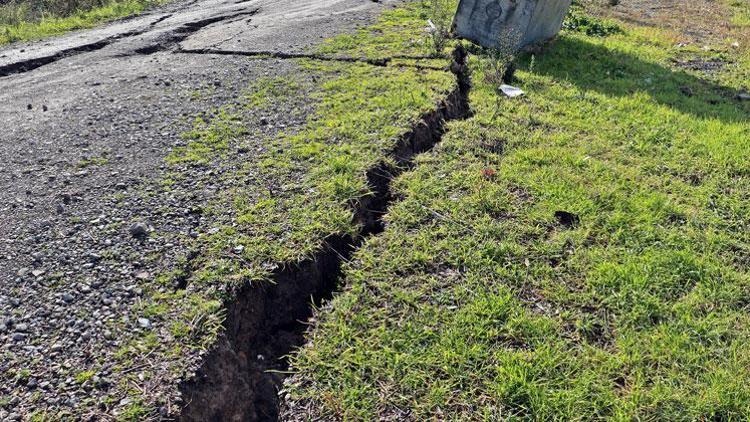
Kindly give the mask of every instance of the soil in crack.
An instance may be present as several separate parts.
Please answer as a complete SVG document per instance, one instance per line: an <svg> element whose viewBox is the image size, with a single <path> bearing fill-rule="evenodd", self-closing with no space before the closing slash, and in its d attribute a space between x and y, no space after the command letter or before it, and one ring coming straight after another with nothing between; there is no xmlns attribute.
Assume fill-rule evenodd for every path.
<svg viewBox="0 0 750 422"><path fill-rule="evenodd" d="M381 163L366 173L373 194L352 205L355 222L362 228L356 237L336 235L329 237L319 252L303 262L285 266L273 273L272 282L249 285L239 292L233 302L226 305L227 315L224 334L207 356L194 378L184 383L179 387L187 404L178 418L187 421L261 421L278 419L278 392L288 367L286 356L295 349L303 345L306 322L313 314L313 309L334 295L342 273L342 264L349 259L367 236L376 235L384 230L382 219L392 201L391 182L395 177L411 168L416 155L427 151L439 143L446 130L445 122L469 117L468 93L470 85L466 68L466 52L461 47L454 52L454 62L451 68L458 79L458 87L433 111L424 115L418 124L399 141L389 157L396 165Z"/></svg>

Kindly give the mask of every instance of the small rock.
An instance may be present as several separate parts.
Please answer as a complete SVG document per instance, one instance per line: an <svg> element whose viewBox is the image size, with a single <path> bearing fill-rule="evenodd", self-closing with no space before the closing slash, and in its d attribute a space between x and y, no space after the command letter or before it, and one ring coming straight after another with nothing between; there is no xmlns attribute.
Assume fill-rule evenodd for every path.
<svg viewBox="0 0 750 422"><path fill-rule="evenodd" d="M26 332L28 329L28 324L24 323L20 323L15 326L15 327L17 331L22 332Z"/></svg>
<svg viewBox="0 0 750 422"><path fill-rule="evenodd" d="M35 277L39 277L45 274L46 271L44 270L33 270L31 274Z"/></svg>
<svg viewBox="0 0 750 422"><path fill-rule="evenodd" d="M104 378L100 378L96 380L95 381L95 386L99 389L104 390L108 389L111 383L108 379Z"/></svg>
<svg viewBox="0 0 750 422"><path fill-rule="evenodd" d="M750 93L746 93L744 92L737 95L737 99L741 101L750 101Z"/></svg>
<svg viewBox="0 0 750 422"><path fill-rule="evenodd" d="M62 300L66 302L66 303L70 303L71 302L75 299L74 296L67 292L62 295Z"/></svg>
<svg viewBox="0 0 750 422"><path fill-rule="evenodd" d="M145 318L138 318L138 325L142 328L146 329L150 329L151 327L151 323L149 319Z"/></svg>
<svg viewBox="0 0 750 422"><path fill-rule="evenodd" d="M23 341L26 337L26 335L22 333L17 333L19 332L12 334L12 340L16 342L18 342Z"/></svg>
<svg viewBox="0 0 750 422"><path fill-rule="evenodd" d="M137 223L134 223L130 226L129 231L132 236L136 238L142 238L146 236L148 232L148 228L145 224L140 222L135 222Z"/></svg>

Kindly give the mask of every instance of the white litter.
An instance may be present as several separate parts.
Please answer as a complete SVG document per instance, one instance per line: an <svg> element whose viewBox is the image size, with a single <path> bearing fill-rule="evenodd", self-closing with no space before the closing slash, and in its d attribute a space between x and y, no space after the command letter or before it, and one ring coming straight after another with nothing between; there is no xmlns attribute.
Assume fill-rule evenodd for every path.
<svg viewBox="0 0 750 422"><path fill-rule="evenodd" d="M525 95L525 92L523 91L519 88L504 84L500 86L500 88L501 92L510 98L513 98Z"/></svg>
<svg viewBox="0 0 750 422"><path fill-rule="evenodd" d="M432 33L437 32L437 28L435 24L434 24L430 18L427 22L428 24L427 32Z"/></svg>

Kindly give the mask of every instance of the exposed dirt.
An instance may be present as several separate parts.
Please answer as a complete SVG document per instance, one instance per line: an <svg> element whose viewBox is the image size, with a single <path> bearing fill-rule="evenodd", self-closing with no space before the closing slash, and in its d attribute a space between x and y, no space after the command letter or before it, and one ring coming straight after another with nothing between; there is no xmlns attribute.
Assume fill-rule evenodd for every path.
<svg viewBox="0 0 750 422"><path fill-rule="evenodd" d="M678 67L685 69L702 72L708 74L721 71L726 66L731 63L720 58L697 59L693 58L694 59L687 59L683 60L675 59L674 62Z"/></svg>
<svg viewBox="0 0 750 422"><path fill-rule="evenodd" d="M584 0L587 8L603 16L616 18L639 25L670 29L681 35L683 42L692 42L702 44L722 41L732 31L730 10L718 0L694 0L690 1L678 0L623 0L616 6L609 6L608 2L603 0Z"/></svg>

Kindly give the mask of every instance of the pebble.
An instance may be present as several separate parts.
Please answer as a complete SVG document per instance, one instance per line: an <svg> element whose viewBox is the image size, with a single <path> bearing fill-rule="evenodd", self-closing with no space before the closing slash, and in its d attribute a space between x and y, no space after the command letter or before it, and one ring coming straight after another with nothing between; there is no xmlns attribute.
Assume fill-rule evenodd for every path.
<svg viewBox="0 0 750 422"><path fill-rule="evenodd" d="M149 319L145 318L138 318L138 325L142 328L146 329L150 329L151 327L151 323Z"/></svg>
<svg viewBox="0 0 750 422"><path fill-rule="evenodd" d="M132 236L137 238L141 238L146 236L148 232L148 228L145 224L140 222L136 222L131 225L129 229L129 232Z"/></svg>

